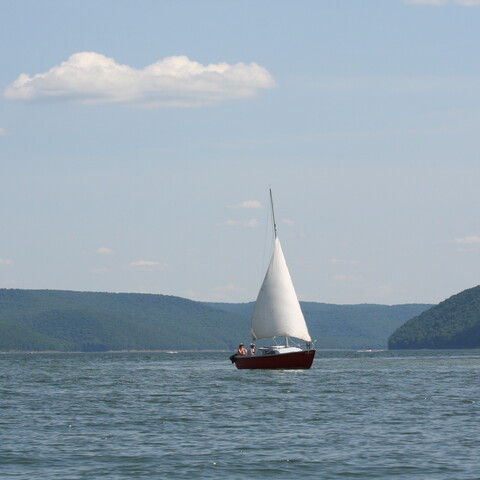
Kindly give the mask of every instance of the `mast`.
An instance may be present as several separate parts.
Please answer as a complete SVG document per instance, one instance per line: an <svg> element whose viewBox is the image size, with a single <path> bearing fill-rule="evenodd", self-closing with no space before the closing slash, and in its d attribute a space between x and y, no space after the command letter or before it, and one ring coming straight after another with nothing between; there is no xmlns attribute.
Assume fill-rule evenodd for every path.
<svg viewBox="0 0 480 480"><path fill-rule="evenodd" d="M271 188L269 189L271 204L271 208L273 220L274 232L274 236L276 240L277 237L277 228L276 224L274 208L272 192Z"/></svg>
<svg viewBox="0 0 480 480"><path fill-rule="evenodd" d="M255 307L252 317L252 336L254 340L277 337L277 336L286 337L285 342L288 346L289 338L293 337L307 341L312 341L307 328L286 262L277 232L277 227L274 212L272 192L270 188L270 196L275 237L274 242L274 247L269 265L255 303Z"/></svg>
<svg viewBox="0 0 480 480"><path fill-rule="evenodd" d="M273 199L272 190L273 189L269 188L270 199L271 203L271 207L273 223L274 231L274 239L276 240L278 236L275 215ZM289 345L288 339L288 335L285 335L285 344L287 348Z"/></svg>

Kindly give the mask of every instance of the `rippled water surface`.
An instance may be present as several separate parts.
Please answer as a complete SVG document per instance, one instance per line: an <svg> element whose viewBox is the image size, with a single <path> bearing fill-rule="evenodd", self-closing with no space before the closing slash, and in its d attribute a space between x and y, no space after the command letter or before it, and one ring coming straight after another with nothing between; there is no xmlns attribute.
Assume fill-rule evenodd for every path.
<svg viewBox="0 0 480 480"><path fill-rule="evenodd" d="M0 356L0 478L57 480L80 479L293 479L299 478L332 479L479 479L480 424L479 351L425 352L318 352L311 371L238 371L228 360L228 353L181 353L11 354Z"/></svg>

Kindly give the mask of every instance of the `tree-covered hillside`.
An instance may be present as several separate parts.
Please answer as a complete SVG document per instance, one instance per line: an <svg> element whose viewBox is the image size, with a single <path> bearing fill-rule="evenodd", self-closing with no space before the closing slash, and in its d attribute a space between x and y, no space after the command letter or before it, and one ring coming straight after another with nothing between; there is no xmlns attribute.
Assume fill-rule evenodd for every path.
<svg viewBox="0 0 480 480"><path fill-rule="evenodd" d="M204 349L233 350L240 341L246 342L250 341L250 319L254 303L228 304L203 303L172 296L140 294L125 294L40 290L30 290L0 289L0 351L44 351L49 350L68 351L145 350L200 350ZM388 336L400 325L429 307L429 305L403 305L393 306L371 305L332 305L303 301L302 306L312 337L317 340L317 348L342 349L370 349L386 348Z"/></svg>
<svg viewBox="0 0 480 480"><path fill-rule="evenodd" d="M387 349L387 339L397 328L411 318L428 309L432 305L422 304L409 304L392 306L371 304L349 305L339 305L311 302L300 302L311 335L316 341L317 348L326 349ZM249 303L235 304L212 303L207 304L250 318L253 312L254 302Z"/></svg>
<svg viewBox="0 0 480 480"><path fill-rule="evenodd" d="M390 336L388 344L390 349L451 349L474 348L480 347L480 285L453 296L410 320L400 327Z"/></svg>
<svg viewBox="0 0 480 480"><path fill-rule="evenodd" d="M247 319L233 313L225 312L200 303L181 298L162 295L98 293L45 290L10 290L0 289L0 350L49 350L76 351L182 349L234 349L238 338L245 338L249 331Z"/></svg>

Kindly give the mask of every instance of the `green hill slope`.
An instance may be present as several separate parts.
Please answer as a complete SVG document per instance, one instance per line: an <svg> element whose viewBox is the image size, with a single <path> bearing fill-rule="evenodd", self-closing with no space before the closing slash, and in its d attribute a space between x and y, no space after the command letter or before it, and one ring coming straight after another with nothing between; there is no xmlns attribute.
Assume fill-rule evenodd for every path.
<svg viewBox="0 0 480 480"><path fill-rule="evenodd" d="M42 290L0 290L0 321L10 328L9 334L0 335L0 350L51 350L57 344L59 350L78 351L171 349L233 349L238 338L246 338L249 330L247 320L238 315L216 309L200 303L181 298L162 295L99 293ZM18 330L14 335L11 326L16 326ZM33 333L43 335L38 338ZM46 342L41 345L40 338Z"/></svg>
<svg viewBox="0 0 480 480"><path fill-rule="evenodd" d="M72 346L66 342L52 338L37 332L25 326L3 321L0 321L0 351L12 351L16 350L29 351L46 351L50 350L55 351L64 351L69 349Z"/></svg>
<svg viewBox="0 0 480 480"><path fill-rule="evenodd" d="M300 302L312 338L316 339L317 348L326 349L387 349L387 339L397 328L411 318L428 309L432 305L422 304L409 304L392 306L371 304L349 305L339 305L311 302ZM250 318L253 312L254 302L249 303L235 304L214 303L206 304Z"/></svg>
<svg viewBox="0 0 480 480"><path fill-rule="evenodd" d="M203 303L166 295L124 294L43 290L20 290L0 289L0 351L47 351L170 350L234 349L240 341L250 341L250 319L254 303L234 304ZM388 336L405 321L427 309L430 305L402 305L394 306L372 305L332 305L303 301L302 306L312 337L317 340L317 348L386 349Z"/></svg>
<svg viewBox="0 0 480 480"><path fill-rule="evenodd" d="M480 347L480 285L453 296L410 320L400 327L390 336L388 344L390 349L451 349L474 348Z"/></svg>

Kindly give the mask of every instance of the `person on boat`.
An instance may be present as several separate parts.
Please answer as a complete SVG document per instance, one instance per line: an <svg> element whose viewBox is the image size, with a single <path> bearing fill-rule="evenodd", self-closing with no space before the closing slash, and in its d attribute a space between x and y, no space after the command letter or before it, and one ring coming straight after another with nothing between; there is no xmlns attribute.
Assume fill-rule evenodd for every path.
<svg viewBox="0 0 480 480"><path fill-rule="evenodd" d="M250 346L250 350L249 352L251 356L257 355L256 354L256 347L254 343L251 343Z"/></svg>
<svg viewBox="0 0 480 480"><path fill-rule="evenodd" d="M238 348L237 353L238 355L245 356L247 355L247 351L243 343L241 343Z"/></svg>

